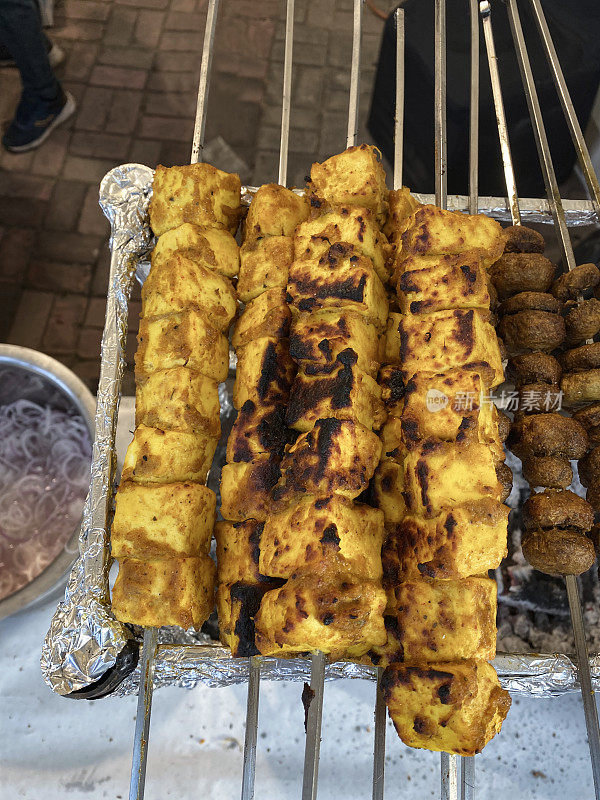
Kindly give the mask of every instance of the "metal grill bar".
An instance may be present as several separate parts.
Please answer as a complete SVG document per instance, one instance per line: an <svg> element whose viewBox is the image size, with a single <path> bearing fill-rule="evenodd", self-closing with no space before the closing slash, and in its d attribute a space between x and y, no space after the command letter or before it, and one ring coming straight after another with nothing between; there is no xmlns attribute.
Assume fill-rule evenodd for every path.
<svg viewBox="0 0 600 800"><path fill-rule="evenodd" d="M209 0L205 30L197 100L197 105L192 149L190 163L195 164L202 160L202 152L204 145L204 141L206 121L206 109L208 101L209 82L217 17L218 12L219 0Z"/></svg>
<svg viewBox="0 0 600 800"><path fill-rule="evenodd" d="M475 757L462 757L461 762L461 800L474 800L475 796Z"/></svg>
<svg viewBox="0 0 600 800"><path fill-rule="evenodd" d="M146 628L144 631L140 677L134 739L129 796L129 800L143 800L144 795L151 712L153 692L153 681L158 632L157 628Z"/></svg>
<svg viewBox="0 0 600 800"><path fill-rule="evenodd" d="M253 800L254 794L256 763L256 754L260 683L260 658L255 656L249 659L249 670L247 704L243 765L241 800Z"/></svg>
<svg viewBox="0 0 600 800"><path fill-rule="evenodd" d="M458 756L446 753L441 753L441 800L458 800L458 784L457 780L458 762Z"/></svg>
<svg viewBox="0 0 600 800"><path fill-rule="evenodd" d="M373 800L383 800L384 796L385 749L386 745L386 709L385 700L381 683L384 670L378 667L377 674L375 709L374 757L373 764L373 791L372 796Z"/></svg>
<svg viewBox="0 0 600 800"><path fill-rule="evenodd" d="M356 144L358 129L359 97L360 71L361 49L362 15L362 10L363 0L354 0L353 21L352 59L351 63L350 86L348 119L347 134L347 148Z"/></svg>
<svg viewBox="0 0 600 800"><path fill-rule="evenodd" d="M445 0L435 0L435 91L434 103L435 121L435 186L436 204L442 208L446 208L447 204L447 143L446 120L446 5Z"/></svg>
<svg viewBox="0 0 600 800"><path fill-rule="evenodd" d="M395 98L394 141L394 158L393 187L396 191L402 187L403 157L403 133L404 113L405 45L404 10L399 7L395 13L396 41L396 75Z"/></svg>
<svg viewBox="0 0 600 800"><path fill-rule="evenodd" d="M326 655L320 651L314 651L311 657L311 675L310 688L312 693L308 710L307 718L302 800L314 800L317 796L318 773L319 763L324 686Z"/></svg>
<svg viewBox="0 0 600 800"><path fill-rule="evenodd" d="M281 131L279 163L278 184L287 186L287 175L290 119L291 101L291 82L292 78L294 11L295 0L287 0L284 64Z"/></svg>
<svg viewBox="0 0 600 800"><path fill-rule="evenodd" d="M479 74L480 70L479 59L479 22L477 4L477 0L469 0L471 42L470 89L470 121L469 144L469 214L476 214L478 210L478 156L479 134Z"/></svg>

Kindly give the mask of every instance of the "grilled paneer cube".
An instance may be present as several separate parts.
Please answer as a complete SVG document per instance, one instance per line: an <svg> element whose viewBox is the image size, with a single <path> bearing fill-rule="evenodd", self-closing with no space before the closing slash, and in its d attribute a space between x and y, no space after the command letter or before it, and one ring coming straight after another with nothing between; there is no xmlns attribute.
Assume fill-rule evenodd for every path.
<svg viewBox="0 0 600 800"><path fill-rule="evenodd" d="M226 457L228 463L243 461L248 462L253 460L257 455L268 454L281 457L288 438L288 431L285 421L285 407L282 403L266 407L248 399L241 407L227 442Z"/></svg>
<svg viewBox="0 0 600 800"><path fill-rule="evenodd" d="M263 338L251 342L237 350L237 371L233 394L233 404L239 410L249 399L262 408L279 402L284 403L288 400L295 371L295 366L289 354L289 341Z"/></svg>
<svg viewBox="0 0 600 800"><path fill-rule="evenodd" d="M482 312L476 309L442 311L422 316L404 316L399 322L400 344L400 357L404 378L407 382L416 372L444 372L456 367L479 372L486 388L497 386L503 381L503 371L500 352L496 333Z"/></svg>
<svg viewBox="0 0 600 800"><path fill-rule="evenodd" d="M336 572L321 564L308 572L288 580L281 588L265 593L255 618L256 646L263 655L289 655L300 652L318 650L330 654L333 658L342 656L359 657L374 647L385 642L386 635L383 618L386 602L385 593L377 582L359 580L345 571Z"/></svg>
<svg viewBox="0 0 600 800"><path fill-rule="evenodd" d="M218 228L204 228L188 223L184 223L178 227L168 231L159 237L152 252L151 259L152 267L166 260L176 252L181 252L195 262L215 271L229 278L237 276L239 269L239 248L234 238L229 231Z"/></svg>
<svg viewBox="0 0 600 800"><path fill-rule="evenodd" d="M471 215L444 210L432 205L424 205L415 211L409 226L402 236L402 252L403 256L425 254L462 254L470 250L477 250L484 266L488 267L500 258L503 252L506 238L499 223L483 214Z"/></svg>
<svg viewBox="0 0 600 800"><path fill-rule="evenodd" d="M406 506L403 494L404 484L404 469L403 464L391 459L386 458L381 461L374 474L371 488L372 496L372 504L383 512L386 526L399 524L406 514Z"/></svg>
<svg viewBox="0 0 600 800"><path fill-rule="evenodd" d="M262 293L248 303L234 326L232 338L232 345L236 349L245 345L257 339L266 338L280 339L289 337L291 314L286 298L285 288L275 287Z"/></svg>
<svg viewBox="0 0 600 800"><path fill-rule="evenodd" d="M253 519L239 522L220 521L216 523L214 531L217 548L217 576L219 584L232 584L239 582L246 584L258 583L268 581L266 577L259 572L260 547L264 523Z"/></svg>
<svg viewBox="0 0 600 800"><path fill-rule="evenodd" d="M376 381L356 366L357 355L351 350L345 350L338 355L334 363L326 366L309 364L299 371L293 384L288 406L286 420L289 426L300 431L309 431L318 419L332 418L352 420L368 427L378 429L385 418L385 413L381 399L381 390Z"/></svg>
<svg viewBox="0 0 600 800"><path fill-rule="evenodd" d="M237 286L238 296L242 302L247 303L266 291L273 288L285 288L287 284L290 266L293 259L293 243L291 237L281 236L261 238L248 244L244 244L240 250L240 268Z"/></svg>
<svg viewBox="0 0 600 800"><path fill-rule="evenodd" d="M422 575L438 579L462 578L472 575L480 575L499 566L507 551L507 529L509 508L495 500L488 498L443 510L438 516L428 519L412 514L407 515L389 534L382 553L384 566L385 584L392 587L402 581Z"/></svg>
<svg viewBox="0 0 600 800"><path fill-rule="evenodd" d="M458 580L431 580L424 578L410 580L400 583L388 591L388 604L385 623L388 634L387 644L381 648L375 648L375 663L382 666L393 663L421 664L438 661L455 662L471 658L484 661L493 659L496 651L496 582L488 578L468 577Z"/></svg>
<svg viewBox="0 0 600 800"><path fill-rule="evenodd" d="M334 244L351 244L357 252L370 260L382 283L387 280L389 273L386 263L390 253L390 246L381 232L373 215L368 209L345 206L323 214L298 226L294 236L294 259L318 260Z"/></svg>
<svg viewBox="0 0 600 800"><path fill-rule="evenodd" d="M379 385L382 391L382 400L388 415L400 418L404 407L404 402L405 384L399 366L392 364L386 364L380 368L377 379Z"/></svg>
<svg viewBox="0 0 600 800"><path fill-rule="evenodd" d="M384 338L384 349L382 363L398 365L402 362L400 354L401 348L401 342L400 325L403 315L396 312L390 311L388 316Z"/></svg>
<svg viewBox="0 0 600 800"><path fill-rule="evenodd" d="M214 525L216 501L215 494L204 485L196 483L172 483L156 485L144 485L126 481L121 483L116 495L116 508L111 530L111 551L115 558L132 557L151 559L155 558L192 557L208 554Z"/></svg>
<svg viewBox="0 0 600 800"><path fill-rule="evenodd" d="M309 214L309 206L308 199L278 184L265 184L260 187L252 199L245 223L245 242L251 241L267 236L292 236L296 226L307 219Z"/></svg>
<svg viewBox="0 0 600 800"><path fill-rule="evenodd" d="M248 519L263 521L267 518L270 502L271 491L279 479L280 471L277 461L268 455L255 457L251 462L238 462L226 464L222 467L221 480L221 495L222 499L221 512L224 518L233 521L242 521Z"/></svg>
<svg viewBox="0 0 600 800"><path fill-rule="evenodd" d="M281 463L281 479L273 494L274 501L284 505L293 501L296 495L309 494L326 497L332 493L340 494L354 499L366 488L379 461L381 450L381 443L377 435L363 426L352 422L329 418L317 420L313 429L298 437L297 441L289 447Z"/></svg>
<svg viewBox="0 0 600 800"><path fill-rule="evenodd" d="M255 632L254 617L260 606L261 600L265 593L281 585L281 581L275 580L269 582L248 584L238 581L228 584L220 584L217 589L217 609L221 642L230 647L233 657L249 657L259 654L255 641Z"/></svg>
<svg viewBox="0 0 600 800"><path fill-rule="evenodd" d="M385 221L388 205L385 173L381 163L381 154L375 147L365 144L348 148L344 152L335 155L321 163L313 163L308 188L311 204L318 208L322 205L351 205L369 208L376 216L380 225Z"/></svg>
<svg viewBox="0 0 600 800"><path fill-rule="evenodd" d="M339 353L349 348L357 354L357 367L372 376L376 374L381 358L381 345L377 330L367 319L355 312L330 310L307 314L296 314L291 327L290 342L290 354L297 363L311 362L325 365L334 362Z"/></svg>
<svg viewBox="0 0 600 800"><path fill-rule="evenodd" d="M161 316L191 308L197 308L212 325L220 331L227 330L237 311L237 299L235 290L227 278L194 262L191 258L176 253L168 259L161 262L152 268L141 290L142 300L142 317Z"/></svg>
<svg viewBox="0 0 600 800"><path fill-rule="evenodd" d="M404 269L397 282L397 290L400 309L404 314L425 314L437 311L461 308L471 308L490 309L490 295L488 290L486 273L476 251L457 255L439 256L439 261L435 266L419 269Z"/></svg>
<svg viewBox="0 0 600 800"><path fill-rule="evenodd" d="M188 165L171 167L157 166L153 182L153 195L149 205L150 224L154 233L158 236L185 223L190 223L198 226L223 228L235 234L241 214L241 183L238 175L224 172L205 162Z"/></svg>
<svg viewBox="0 0 600 800"><path fill-rule="evenodd" d="M487 396L479 373L455 368L445 373L418 372L405 385L404 405L401 413L403 440L408 448L412 449L424 440L429 438L461 444L473 441L484 442L493 447L498 454L502 451L499 439L495 408Z"/></svg>
<svg viewBox="0 0 600 800"><path fill-rule="evenodd" d="M156 370L177 367L185 367L200 372L218 382L225 381L229 367L229 344L227 338L211 325L197 309L190 308L180 312L158 317L141 318L138 332L138 347L135 357L135 370L138 380L143 379Z"/></svg>
<svg viewBox="0 0 600 800"><path fill-rule="evenodd" d="M395 243L400 239L402 234L410 223L410 219L413 214L421 205L411 194L407 187L401 187L400 189L390 191L388 197L389 208L387 219L383 228L383 232L391 243Z"/></svg>
<svg viewBox="0 0 600 800"><path fill-rule="evenodd" d="M220 434L220 408L217 382L205 376L183 367L153 372L143 383L138 383L136 390L135 417L136 426L143 424L150 427L194 433L203 432L218 438Z"/></svg>
<svg viewBox="0 0 600 800"><path fill-rule="evenodd" d="M307 312L311 314L320 310L352 311L361 315L381 329L386 325L388 310L388 301L384 287L373 268L372 262L366 257L358 255L352 245L339 243L327 248L319 258L306 258L297 260L291 265L287 289L287 298L294 312Z"/></svg>
<svg viewBox="0 0 600 800"><path fill-rule="evenodd" d="M208 556L143 560L126 558L119 562L119 570L112 593L112 609L116 618L123 622L150 627L176 625L186 629L192 626L198 630L214 609L214 582L216 569L213 560Z"/></svg>
<svg viewBox="0 0 600 800"><path fill-rule="evenodd" d="M355 576L369 580L382 580L381 553L384 534L383 512L366 505L355 503L337 494L319 498L310 495L288 507L270 514L266 522L260 538L260 572L265 575L281 578L287 578L306 569L312 570L313 566L323 563L334 569L344 566Z"/></svg>
<svg viewBox="0 0 600 800"><path fill-rule="evenodd" d="M407 453L407 449L404 443L401 422L400 418L389 416L382 428L380 434L382 445L382 451L384 458L393 460L399 463L403 463Z"/></svg>
<svg viewBox="0 0 600 800"><path fill-rule="evenodd" d="M192 482L205 483L208 472L211 466L218 439L204 432L194 433L156 429L142 424L136 428L133 438L127 450L122 471L121 482L131 480L143 483Z"/></svg>
<svg viewBox="0 0 600 800"><path fill-rule="evenodd" d="M444 509L487 498L499 500L502 488L497 478L493 456L489 447L485 444L474 442L458 448L452 443L440 442L429 440L408 453L404 461L405 469L405 495L407 506L412 512L425 517L434 517Z"/></svg>
<svg viewBox="0 0 600 800"><path fill-rule="evenodd" d="M484 662L465 661L460 663L433 663L427 666L392 665L385 670L382 680L382 687L391 718L402 741L411 747L456 754L463 756L475 756L499 731L511 705L510 694L501 687L493 666Z"/></svg>

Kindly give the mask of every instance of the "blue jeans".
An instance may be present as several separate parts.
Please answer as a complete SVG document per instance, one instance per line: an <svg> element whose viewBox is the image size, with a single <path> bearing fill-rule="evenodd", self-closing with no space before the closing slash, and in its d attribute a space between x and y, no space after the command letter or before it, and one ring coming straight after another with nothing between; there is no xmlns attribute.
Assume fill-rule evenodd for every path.
<svg viewBox="0 0 600 800"><path fill-rule="evenodd" d="M36 96L48 100L54 100L60 93L61 89L50 65L48 57L48 41L42 29L40 11L36 0L0 0L0 45L8 51L14 60L21 76L24 96L32 97Z"/></svg>

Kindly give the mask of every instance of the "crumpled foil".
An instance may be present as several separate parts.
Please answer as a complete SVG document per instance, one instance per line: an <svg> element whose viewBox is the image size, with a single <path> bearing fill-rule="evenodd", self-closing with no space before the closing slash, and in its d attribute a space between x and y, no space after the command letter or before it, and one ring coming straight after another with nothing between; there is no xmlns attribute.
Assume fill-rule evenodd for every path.
<svg viewBox="0 0 600 800"><path fill-rule="evenodd" d="M128 301L135 275L142 284L149 271L148 257L153 241L146 214L152 189L153 170L139 164L126 164L109 171L100 185L100 204L111 225L111 262L105 326L101 346L102 359L95 424L96 428L91 471L91 483L84 510L79 546L80 554L71 571L63 600L56 610L44 642L41 659L43 678L55 693L65 695L85 687L103 677L133 634L113 617L110 607L108 570L111 558L108 531L114 491L115 435L127 329ZM248 680L248 659L232 659L228 650L201 633L166 627L160 630L154 677L154 687L176 684L190 689L200 683L210 686L224 686ZM493 661L503 686L514 693L547 696L578 690L577 673L573 662L565 655L501 654ZM311 663L307 658L279 659L261 657L261 677L267 680L309 680ZM327 680L346 678L376 679L377 668L344 661L326 665ZM597 221L591 203L586 201L564 201L568 225L588 225ZM545 200L520 200L523 222L553 222ZM504 198L480 198L480 210L502 220L510 219ZM219 387L223 421L232 422L231 380ZM138 692L140 665L112 693L118 696ZM448 197L449 210L468 210L467 197ZM600 655L590 659L595 687L600 689ZM255 189L244 186L242 199L248 205ZM433 196L417 195L422 202L433 202ZM217 470L212 469L211 482L215 482ZM233 375L235 356L229 364Z"/></svg>

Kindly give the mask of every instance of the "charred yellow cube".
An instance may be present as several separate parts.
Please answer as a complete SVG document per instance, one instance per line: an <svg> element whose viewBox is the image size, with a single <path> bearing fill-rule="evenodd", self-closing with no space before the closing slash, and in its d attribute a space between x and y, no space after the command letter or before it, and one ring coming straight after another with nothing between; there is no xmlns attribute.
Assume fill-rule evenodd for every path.
<svg viewBox="0 0 600 800"><path fill-rule="evenodd" d="M407 187L401 187L400 189L390 191L388 197L389 208L387 219L383 228L383 232L391 243L396 243L400 238L410 223L410 218L421 205L411 194Z"/></svg>
<svg viewBox="0 0 600 800"><path fill-rule="evenodd" d="M286 504L298 494L308 493L323 497L335 492L350 498L357 497L367 486L379 461L381 450L381 443L377 435L360 424L330 418L318 420L312 430L298 437L297 441L289 447L281 463L281 479L273 494L274 500Z"/></svg>
<svg viewBox="0 0 600 800"><path fill-rule="evenodd" d="M396 364L386 364L380 368L377 379L382 391L382 400L389 416L397 417L401 417L404 406L404 402L405 384L402 375L401 369Z"/></svg>
<svg viewBox="0 0 600 800"><path fill-rule="evenodd" d="M222 467L221 480L221 495L222 499L221 512L225 519L233 521L242 521L248 519L265 520L269 512L271 500L271 492L279 479L280 471L277 460L267 455L255 457L251 462L238 462L226 464Z"/></svg>
<svg viewBox="0 0 600 800"><path fill-rule="evenodd" d="M380 434L382 442L382 451L384 458L393 460L399 463L403 463L407 452L403 437L401 420L396 417L389 416L382 427Z"/></svg>
<svg viewBox="0 0 600 800"><path fill-rule="evenodd" d="M149 427L194 433L203 432L216 438L220 437L220 408L217 382L205 376L183 367L154 372L142 383L138 383L136 390L136 407L135 412L136 426L143 424Z"/></svg>
<svg viewBox="0 0 600 800"><path fill-rule="evenodd" d="M404 469L403 464L391 459L385 459L380 462L373 476L372 489L372 504L383 512L386 526L395 525L402 521L406 513L406 506L403 494L404 484Z"/></svg>
<svg viewBox="0 0 600 800"><path fill-rule="evenodd" d="M371 145L363 144L350 147L343 152L333 156L321 163L316 162L312 166L308 188L311 198L311 204L318 207L320 203L336 206L341 205L350 205L368 208L376 215L379 224L383 224L388 210L386 180L379 150Z"/></svg>
<svg viewBox="0 0 600 800"><path fill-rule="evenodd" d="M357 354L357 366L365 372L373 376L377 373L382 354L380 340L377 330L366 318L355 312L330 310L307 314L296 314L291 327L290 342L290 354L297 363L309 362L326 365L334 362L340 352L349 348Z"/></svg>
<svg viewBox="0 0 600 800"><path fill-rule="evenodd" d="M439 263L434 266L420 269L404 270L396 283L400 309L405 314L423 314L451 309L468 308L490 309L490 300L486 273L476 252L468 252L462 255L440 256Z"/></svg>
<svg viewBox="0 0 600 800"><path fill-rule="evenodd" d="M322 562L333 567L345 565L353 576L378 581L382 578L381 553L384 534L383 515L381 511L336 495L320 498L309 495L296 504L270 514L266 522L260 538L260 574L278 578L288 578L304 569L309 569Z"/></svg>
<svg viewBox="0 0 600 800"><path fill-rule="evenodd" d="M401 363L401 343L400 324L403 318L402 314L395 312L389 312L384 339L384 352L382 360L383 364L392 364L397 365Z"/></svg>
<svg viewBox="0 0 600 800"><path fill-rule="evenodd" d="M399 324L400 342L400 358L405 380L409 380L417 372L444 372L458 367L479 372L486 388L497 386L504 380L501 356L496 332L480 309L442 311L420 316L410 315L402 317Z"/></svg>
<svg viewBox="0 0 600 800"><path fill-rule="evenodd" d="M235 234L241 214L241 183L238 175L224 172L206 163L198 163L189 165L171 167L157 166L153 182L153 195L149 205L150 224L154 233L158 236L185 223L190 223L198 226L223 228Z"/></svg>
<svg viewBox="0 0 600 800"><path fill-rule="evenodd" d="M233 583L220 584L217 589L217 609L221 642L230 648L233 657L249 657L259 654L255 641L254 617L259 608L262 598L266 592L280 585L278 581L245 584L239 580Z"/></svg>
<svg viewBox="0 0 600 800"><path fill-rule="evenodd" d="M263 406L251 400L247 400L241 407L227 442L226 457L228 463L244 461L249 462L259 455L266 454L281 457L289 435L285 419L285 406L280 403L270 406Z"/></svg>
<svg viewBox="0 0 600 800"><path fill-rule="evenodd" d="M218 382L225 381L229 367L229 343L226 337L210 324L198 310L190 308L186 310L160 317L143 317L140 321L138 336L138 349L135 355L135 369L138 380L142 380L151 373L161 369L177 367L185 367L202 373Z"/></svg>
<svg viewBox="0 0 600 800"><path fill-rule="evenodd" d="M191 627L199 629L213 611L215 584L215 564L209 556L144 560L126 558L119 562L119 570L112 593L112 609L115 616L121 622L150 627L175 625L187 629Z"/></svg>
<svg viewBox="0 0 600 800"><path fill-rule="evenodd" d="M390 274L387 264L391 251L389 243L378 227L377 221L369 209L344 206L309 220L298 226L294 238L294 259L319 260L332 245L344 243L352 245L358 254L362 255L370 260L380 280L385 283Z"/></svg>
<svg viewBox="0 0 600 800"><path fill-rule="evenodd" d="M134 557L151 559L155 558L192 557L208 554L215 517L216 497L211 490L199 483L173 483L147 485L126 481L121 483L116 495L116 508L111 530L111 550L114 558Z"/></svg>
<svg viewBox="0 0 600 800"><path fill-rule="evenodd" d="M387 322L388 304L386 292L369 259L357 254L351 244L339 243L327 248L321 257L300 259L293 262L290 271L287 289L287 296L293 312L306 312L311 314L320 310L352 311L362 315L379 329L383 328Z"/></svg>
<svg viewBox="0 0 600 800"><path fill-rule="evenodd" d="M309 431L319 419L333 418L358 422L370 429L379 429L385 418L385 413L381 399L381 390L376 381L356 366L356 353L349 349L339 353L334 363L326 366L307 364L298 373L292 387L286 417L288 426L300 431Z"/></svg>
<svg viewBox="0 0 600 800"><path fill-rule="evenodd" d="M238 296L242 302L247 303L266 291L273 288L285 288L288 281L289 271L293 258L293 243L290 237L279 236L263 238L242 246L240 253L240 269L237 287Z"/></svg>
<svg viewBox="0 0 600 800"><path fill-rule="evenodd" d="M330 654L334 658L345 656L360 657L387 638L382 615L386 604L385 593L378 582L363 581L344 571L338 573L321 567L290 579L281 587L265 593L255 618L256 644L261 654L277 656L317 650Z"/></svg>
<svg viewBox="0 0 600 800"><path fill-rule="evenodd" d="M263 338L251 342L237 351L237 371L233 394L233 404L238 410L249 400L262 407L288 401L296 366L289 355L289 341Z"/></svg>
<svg viewBox="0 0 600 800"><path fill-rule="evenodd" d="M219 584L232 584L239 582L246 584L258 583L267 579L259 573L260 547L264 523L250 519L240 522L219 521L215 526L214 532L217 546L217 577Z"/></svg>
<svg viewBox="0 0 600 800"><path fill-rule="evenodd" d="M489 447L485 444L474 442L459 448L453 443L428 441L408 453L404 461L405 471L405 493L407 506L412 512L425 517L434 517L444 509L487 498L499 500L501 493L501 486L496 475L494 457Z"/></svg>
<svg viewBox="0 0 600 800"><path fill-rule="evenodd" d="M496 651L496 582L488 578L468 577L458 580L433 580L419 578L399 583L388 595L390 601L386 611L386 625L388 632L388 643L378 653L381 657L380 664L398 663L417 664L439 661L455 662L471 658L484 661L493 659Z"/></svg>
<svg viewBox="0 0 600 800"><path fill-rule="evenodd" d="M443 373L418 372L406 383L403 409L401 414L404 442L410 450L424 440L432 438L459 444L475 441L486 443L499 452L503 450L499 440L493 404L486 395L484 385L479 374L473 371L458 369Z"/></svg>
<svg viewBox="0 0 600 800"><path fill-rule="evenodd" d="M382 680L385 701L398 735L407 746L465 756L475 756L499 732L510 707L511 702L509 693L501 687L493 666L484 662L467 661L460 663L433 663L427 666L392 665L385 670Z"/></svg>
<svg viewBox="0 0 600 800"><path fill-rule="evenodd" d="M175 252L180 252L205 267L216 271L229 278L233 278L237 276L239 269L239 248L233 236L229 231L219 228L202 228L194 224L184 223L178 227L166 232L158 238L151 257L152 266L169 259Z"/></svg>
<svg viewBox="0 0 600 800"><path fill-rule="evenodd" d="M191 433L179 431L167 431L142 425L137 426L132 440L127 450L123 465L121 480L126 481L130 480L144 483L193 482L205 483L218 442L217 438L206 433Z"/></svg>
<svg viewBox="0 0 600 800"><path fill-rule="evenodd" d="M242 347L255 340L265 338L280 339L289 337L291 313L287 302L285 288L275 287L260 294L246 305L243 312L237 320L233 330L232 344L235 349Z"/></svg>
<svg viewBox="0 0 600 800"><path fill-rule="evenodd" d="M296 227L308 218L309 212L309 204L307 198L297 194L293 191L277 184L266 184L261 186L253 196L245 222L245 241L252 241L261 237L292 236Z"/></svg>
<svg viewBox="0 0 600 800"><path fill-rule="evenodd" d="M422 575L438 579L447 579L486 574L489 569L496 569L507 553L507 529L509 508L496 500L484 499L461 506L445 509L437 516L429 519L413 514L406 515L389 535L382 554L387 585L393 586L402 581Z"/></svg>

